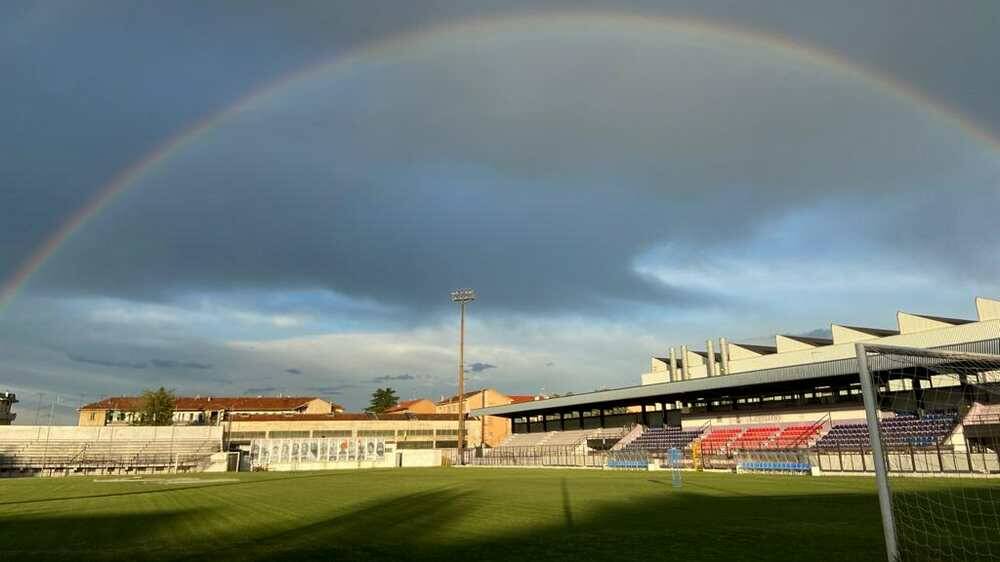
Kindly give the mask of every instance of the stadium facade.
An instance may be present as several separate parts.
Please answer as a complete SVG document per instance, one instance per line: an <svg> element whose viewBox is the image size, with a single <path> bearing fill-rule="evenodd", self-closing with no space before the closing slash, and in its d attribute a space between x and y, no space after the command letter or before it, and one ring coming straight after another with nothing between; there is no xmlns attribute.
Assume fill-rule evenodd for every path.
<svg viewBox="0 0 1000 562"><path fill-rule="evenodd" d="M1000 354L1000 300L976 298L976 319L963 319L899 312L893 329L832 324L830 338L776 335L773 345L750 345L719 340L707 342L703 351L676 346L664 357L652 357L650 371L641 375L641 385L514 404L474 409L471 415L506 417L512 421L512 434L495 452L546 457L527 448L561 444L573 453L592 454L611 429L620 427L624 436L612 445L613 450L639 449L661 453L667 448L683 448L704 463L715 455L718 468L734 468L738 463L738 451L787 449L802 452L798 468L821 465L830 470L870 470L872 464L863 462L870 453L851 437L864 426L865 414L862 402L856 344L860 342L914 348ZM951 454L968 456L961 461L966 470L1000 471L1000 454L991 443L967 439L964 429L1000 412L992 392L972 393L959 379L919 369L903 369L886 362L872 367L883 380L886 392L881 407L886 416L897 416L907 443L930 444ZM1000 434L1000 415L995 429L984 429L986 435ZM838 464L832 466L825 454L836 451ZM978 461L966 453L975 450L984 454ZM850 462L843 462L846 447Z"/></svg>

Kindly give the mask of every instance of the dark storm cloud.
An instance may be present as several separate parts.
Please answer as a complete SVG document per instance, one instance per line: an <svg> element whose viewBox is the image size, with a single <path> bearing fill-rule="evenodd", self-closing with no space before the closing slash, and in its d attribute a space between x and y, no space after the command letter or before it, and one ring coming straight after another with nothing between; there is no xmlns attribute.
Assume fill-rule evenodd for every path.
<svg viewBox="0 0 1000 562"><path fill-rule="evenodd" d="M275 387L252 387L244 390L243 395L264 395L277 393L279 389Z"/></svg>
<svg viewBox="0 0 1000 562"><path fill-rule="evenodd" d="M573 36L535 53L511 38L487 59L461 50L420 60L389 73L375 72L359 85L316 81L228 126L146 182L127 205L116 206L79 237L43 278L52 283L143 297L227 287L326 288L351 296L421 308L448 306L441 293L454 285L474 285L484 297L476 306L537 311L566 309L598 311L622 302L693 305L710 299L697 291L660 285L634 273L633 264L641 252L667 240L691 252L716 249L746 238L784 214L833 196L848 197L877 189L894 197L944 182L954 150L921 136L912 109L821 70L803 70L795 82L780 81L786 62L763 62L749 69L731 55L665 46L637 52L628 40L611 43ZM567 68L561 63L570 52L585 53L586 62ZM858 137L880 146L889 136L915 139L876 150ZM380 108L359 124L362 103ZM643 69L654 63L666 70L652 79ZM618 69L619 81L604 80L608 68ZM510 91L509 99L495 100L494 91ZM898 223L900 217L884 215L883 224ZM833 117L842 114L865 116L845 121ZM340 85L340 97L322 95ZM739 111L714 111L738 103ZM915 230L917 214L905 218ZM703 63L691 70L690 56Z"/></svg>
<svg viewBox="0 0 1000 562"><path fill-rule="evenodd" d="M757 80L741 81L743 70L706 59L704 73L640 51L620 36L570 50L543 44L490 52L483 58L450 56L368 78L369 84L327 84L306 94L302 112L272 112L269 121L223 130L220 144L195 146L204 158L180 158L92 226L36 281L38 286L152 299L209 288L330 288L347 295L420 308L445 305L441 292L458 285L475 285L484 296L481 306L510 310L613 309L621 301L700 304L714 297L678 287L664 287L632 272L635 256L663 240L717 251L780 214L844 190L897 192L947 166L949 156L918 158L928 148L894 149L895 139L913 136L893 120L872 122L887 134L843 126L844 116L877 117L882 105L851 105L858 92L802 74L802 87L754 64ZM7 19L0 55L19 79L7 82L0 97L19 117L3 136L3 177L15 178L0 200L6 236L0 238L0 264L15 264L94 189L161 139L278 74L368 40L485 11L443 3L386 10L368 4L344 8L317 2L292 11L254 3L217 43L211 18L185 18L194 5L179 3L165 13L130 8L127 32L112 25L124 6L110 3L99 12L78 11L71 26L44 9L18 10ZM996 73L965 71L967 67L988 69L997 39L983 23L996 4L909 10L906 2L886 2L861 14L844 6L791 3L591 2L586 6L653 14L693 15L804 39L941 90L941 95L980 111L1000 113L977 92L995 92ZM864 225L880 242L900 230L894 219ZM516 13L520 7L557 8L571 3L515 2L485 13ZM915 206L907 218L917 224L938 209L933 203ZM956 39L939 48L923 39L930 28ZM931 243L962 248L948 232ZM253 41L257 57L229 47ZM924 243L897 250L928 255ZM175 84L199 82L197 90L179 90ZM899 11L910 13L904 24L894 21ZM971 211L956 202L955 215ZM985 278L996 269L979 265ZM649 73L654 58L662 72Z"/></svg>
<svg viewBox="0 0 1000 562"><path fill-rule="evenodd" d="M151 359L150 362L152 366L160 368L173 369L207 370L212 369L213 365L191 361L183 361L168 359Z"/></svg>
<svg viewBox="0 0 1000 562"><path fill-rule="evenodd" d="M798 311L802 303L785 295L810 281L792 266L780 291L757 280L777 263L834 265L828 278L849 287L827 307L872 311L842 263L885 272L882 289L919 306L946 290L968 300L969 286L997 286L996 233L988 228L1000 203L996 157L907 102L814 66L775 61L748 47L720 57L716 38L694 41L706 49L656 48L672 31L641 37L611 24L586 26L596 37L579 45L553 34L503 45L454 43L429 58L412 49L377 72L361 63L337 81L318 79L240 115L163 163L76 235L29 283L26 297L85 303L77 308L36 305L20 320L0 311L0 345L24 344L16 368L4 354L7 380L21 387L98 384L100 392L137 389L169 375L186 388L205 389L233 382L216 371L253 372L259 385L300 359L286 357L264 365L198 344L210 339L273 339L268 322L299 326L299 317L269 318L292 310L319 317L318 330L358 330L361 322L427 324L429 308L450 313L447 290L468 284L481 292L470 311L505 323L492 333L516 331L526 313L547 318L615 316L677 328L675 315L756 305L746 292L781 294L778 317ZM7 112L0 133L0 281L4 279L101 187L164 140L275 78L370 40L466 18L558 9L598 8L644 15L694 16L823 47L965 111L985 128L1000 133L1000 73L995 72L1000 5L995 2L934 3L888 0L864 4L784 0L745 2L692 0L586 1L511 0L505 3L403 2L241 2L237 18L232 3L175 2L147 6L113 0L84 8L74 2L0 3L0 102ZM133 319L115 331L106 319L88 320L91 301L80 294L118 297L126 310L142 299L188 301L180 319ZM892 281L893 272L930 272L962 281L929 284L925 292L899 290ZM629 361L609 359L584 383L634 382ZM356 385L312 386L309 391L364 402L370 373ZM247 315L248 327L196 303L221 295ZM370 359L352 373L405 372ZM620 343L609 341L592 363L622 353ZM120 357L198 357L200 361L137 360ZM185 332L207 316L219 319L194 334ZM527 391L539 382L533 372L517 382ZM544 340L577 328L546 327ZM659 278L635 271L636 263L656 268ZM824 319L809 316L798 325L807 330ZM568 351L560 366L580 361ZM306 297L290 303L288 288ZM683 277L709 270L692 284ZM81 350L66 361L62 349ZM49 349L57 358L38 363Z"/></svg>
<svg viewBox="0 0 1000 562"><path fill-rule="evenodd" d="M137 369L145 369L151 366L155 368L168 369L201 370L208 370L212 369L212 365L198 362L155 358L148 361L133 361L108 359L91 357L67 352L67 356L71 361L99 366L120 368Z"/></svg>
<svg viewBox="0 0 1000 562"><path fill-rule="evenodd" d="M492 364L479 362L475 362L470 364L466 367L465 371L471 373L479 373L491 369L497 368L497 366Z"/></svg>
<svg viewBox="0 0 1000 562"><path fill-rule="evenodd" d="M67 357L72 361L76 362L105 367L132 369L146 369L150 364L145 361L127 361L89 357L82 356L77 354L67 353Z"/></svg>
<svg viewBox="0 0 1000 562"><path fill-rule="evenodd" d="M372 382L378 382L401 381L408 381L415 380L419 377L411 374L401 374L397 375L385 375L372 378Z"/></svg>
<svg viewBox="0 0 1000 562"><path fill-rule="evenodd" d="M353 384L338 384L340 385L316 386L307 387L304 389L308 392L323 395L341 395L344 391L355 388L357 386Z"/></svg>

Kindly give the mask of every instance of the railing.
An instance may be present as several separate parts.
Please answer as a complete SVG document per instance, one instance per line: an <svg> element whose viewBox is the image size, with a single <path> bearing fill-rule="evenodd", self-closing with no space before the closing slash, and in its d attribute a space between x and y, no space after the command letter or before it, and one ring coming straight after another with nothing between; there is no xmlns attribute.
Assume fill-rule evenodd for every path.
<svg viewBox="0 0 1000 562"><path fill-rule="evenodd" d="M888 447L885 453L890 474L1000 474L1000 453L995 449L983 447L978 450L968 446L960 448L939 443L930 446L896 445ZM873 472L874 464L870 446L844 447L813 449L810 453L814 462L822 471L833 472Z"/></svg>
<svg viewBox="0 0 1000 562"><path fill-rule="evenodd" d="M624 449L630 443L643 434L646 428L640 424L634 424L627 434L620 439L611 449L613 451Z"/></svg>
<svg viewBox="0 0 1000 562"><path fill-rule="evenodd" d="M607 452L586 452L578 445L541 445L537 446L515 446L486 449L480 457L467 453L466 464L485 466L540 466L563 467L601 467L605 466L608 456Z"/></svg>

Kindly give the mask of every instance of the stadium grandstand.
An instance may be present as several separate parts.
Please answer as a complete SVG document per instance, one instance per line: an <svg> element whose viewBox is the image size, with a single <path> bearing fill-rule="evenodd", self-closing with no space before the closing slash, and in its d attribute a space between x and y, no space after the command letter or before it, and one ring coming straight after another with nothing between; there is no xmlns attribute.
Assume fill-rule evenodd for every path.
<svg viewBox="0 0 1000 562"><path fill-rule="evenodd" d="M223 433L221 427L191 427L177 426L153 427L7 426L0 431L0 477L144 474L235 470L232 458L222 452Z"/></svg>
<svg viewBox="0 0 1000 562"><path fill-rule="evenodd" d="M642 385L471 410L471 415L511 419L512 434L491 451L470 452L469 464L612 466L616 456L643 454L651 465L662 464L671 449L680 450L688 468L785 472L844 473L873 471L873 464L855 344L1000 355L1000 300L976 298L977 319L959 319L898 311L894 329L831 324L830 338L777 334L772 346L707 340L704 350L671 347L665 357L652 357L650 371L641 376ZM880 425L891 467L915 473L1000 474L1000 394L993 364L988 364L975 375L980 384L972 384L967 375L953 376L946 370L916 364L906 367L880 357L869 367L879 382Z"/></svg>

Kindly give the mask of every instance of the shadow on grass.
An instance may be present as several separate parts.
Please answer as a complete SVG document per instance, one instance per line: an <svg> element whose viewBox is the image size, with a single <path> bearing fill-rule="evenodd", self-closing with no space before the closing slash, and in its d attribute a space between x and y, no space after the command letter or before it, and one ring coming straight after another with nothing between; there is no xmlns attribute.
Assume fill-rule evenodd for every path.
<svg viewBox="0 0 1000 562"><path fill-rule="evenodd" d="M183 473L166 476L159 475L150 477L149 481L138 480L134 482L125 481L109 483L110 484L159 486L151 489L114 492L98 494L70 495L59 497L48 497L24 500L0 501L0 507L14 505L21 505L87 499L111 498L127 496L150 495L176 492L182 490L194 490L204 488L213 488L233 486L250 486L288 480L301 480L323 478L334 478L350 471L330 472L292 476L284 476L238 481L217 482L213 483L208 477L205 484L187 484L169 485L160 483L156 480L166 480L184 477ZM82 476L75 476L72 478L87 478ZM98 482L102 479L98 477L94 480ZM117 477L105 477L111 479Z"/></svg>
<svg viewBox="0 0 1000 562"><path fill-rule="evenodd" d="M157 559L160 544L148 540L160 530L170 528L181 528L197 520L211 517L213 510L166 510L149 513L95 514L69 514L38 516L17 516L0 518L0 560L92 560Z"/></svg>
<svg viewBox="0 0 1000 562"><path fill-rule="evenodd" d="M19 562L42 560L212 560L216 562L354 560L426 560L462 562L466 560L536 562L551 560L655 560L672 559L718 561L751 560L816 561L848 559L852 562L884 560L881 525L874 493L826 493L803 495L706 495L700 491L717 489L687 482L679 492L655 480L657 493L597 504L587 496L574 497L572 483L563 478L553 478L551 493L539 498L539 516L510 533L509 513L494 489L490 495L465 483L373 500L317 517L310 517L300 525L275 531L266 521L231 531L205 542L185 542L185 530L198 526L198 520L223 515L223 510L162 512L111 517L87 518L66 514L0 521L0 545ZM900 498L938 507L968 490L921 493ZM980 490L973 501L993 501L993 490ZM515 522L525 520L523 501ZM964 549L973 555L981 550Z"/></svg>
<svg viewBox="0 0 1000 562"><path fill-rule="evenodd" d="M657 560L669 558L692 560L793 560L797 561L847 559L857 562L883 559L877 506L870 495L837 494L821 498L814 496L721 497L684 492L664 492L661 497L609 505L582 515L572 511L570 487L562 480L560 484L563 517L513 533L489 533L489 517L476 535L460 536L439 533L470 513L480 498L476 493L457 489L411 495L371 504L357 510L287 532L252 540L212 554L215 560L295 561L344 560L456 560L537 562L547 560ZM507 517L501 505L493 516L498 523Z"/></svg>

